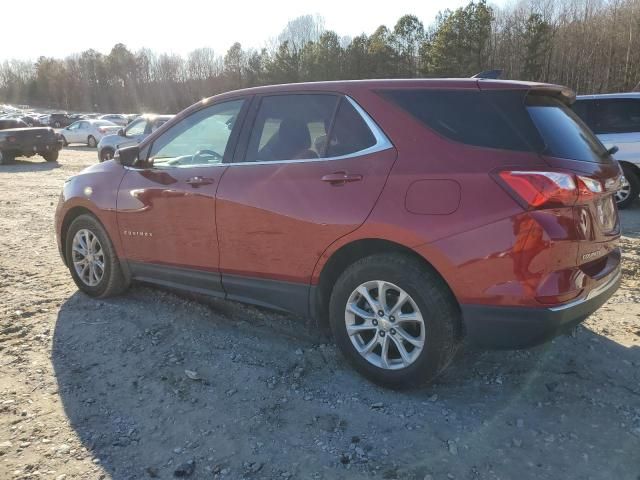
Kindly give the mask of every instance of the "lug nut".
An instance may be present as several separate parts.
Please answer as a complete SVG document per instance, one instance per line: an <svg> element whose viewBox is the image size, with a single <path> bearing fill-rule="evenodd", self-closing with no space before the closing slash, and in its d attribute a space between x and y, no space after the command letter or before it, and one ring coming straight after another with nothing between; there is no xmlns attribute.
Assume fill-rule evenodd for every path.
<svg viewBox="0 0 640 480"><path fill-rule="evenodd" d="M382 317L383 315L384 317L384 312L383 310L379 310L378 313L378 315Z"/></svg>
<svg viewBox="0 0 640 480"><path fill-rule="evenodd" d="M395 335L396 331L393 327L392 329L391 327L390 332L392 335Z"/></svg>
<svg viewBox="0 0 640 480"><path fill-rule="evenodd" d="M380 331L380 333L379 333L381 337L384 337L385 335L385 331Z"/></svg>
<svg viewBox="0 0 640 480"><path fill-rule="evenodd" d="M390 316L389 320L392 322L395 322L395 318L394 316Z"/></svg>
<svg viewBox="0 0 640 480"><path fill-rule="evenodd" d="M378 323L377 319L373 319L372 322L373 325L376 326L378 325Z"/></svg>

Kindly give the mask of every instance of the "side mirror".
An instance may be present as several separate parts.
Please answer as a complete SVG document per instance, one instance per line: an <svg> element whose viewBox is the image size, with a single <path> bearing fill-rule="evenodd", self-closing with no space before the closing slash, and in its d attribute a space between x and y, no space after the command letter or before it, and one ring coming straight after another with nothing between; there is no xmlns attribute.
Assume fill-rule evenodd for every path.
<svg viewBox="0 0 640 480"><path fill-rule="evenodd" d="M117 131L117 135L120 136L124 137L126 136L124 131L125 130L121 128Z"/></svg>
<svg viewBox="0 0 640 480"><path fill-rule="evenodd" d="M114 160L124 166L133 166L139 159L139 155L140 151L138 145L126 147L117 150L114 156Z"/></svg>
<svg viewBox="0 0 640 480"><path fill-rule="evenodd" d="M613 146L607 150L607 152L609 155L613 155L619 151L619 147L615 145Z"/></svg>

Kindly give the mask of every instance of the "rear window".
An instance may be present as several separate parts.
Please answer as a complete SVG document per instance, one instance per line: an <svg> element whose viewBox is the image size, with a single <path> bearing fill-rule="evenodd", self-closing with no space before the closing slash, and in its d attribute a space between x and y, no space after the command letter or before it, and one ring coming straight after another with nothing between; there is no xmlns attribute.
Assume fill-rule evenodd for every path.
<svg viewBox="0 0 640 480"><path fill-rule="evenodd" d="M526 103L526 108L540 133L545 144L544 154L557 157L584 161L601 162L608 160L609 156L605 148L576 113L559 100L550 96L534 95L528 95Z"/></svg>
<svg viewBox="0 0 640 480"><path fill-rule="evenodd" d="M559 100L547 95L528 94L523 90L468 91L464 90L431 90L407 90L385 91L381 93L416 118L446 138L465 144L498 149L530 152L582 161L601 162L609 158L603 146L573 111Z"/></svg>

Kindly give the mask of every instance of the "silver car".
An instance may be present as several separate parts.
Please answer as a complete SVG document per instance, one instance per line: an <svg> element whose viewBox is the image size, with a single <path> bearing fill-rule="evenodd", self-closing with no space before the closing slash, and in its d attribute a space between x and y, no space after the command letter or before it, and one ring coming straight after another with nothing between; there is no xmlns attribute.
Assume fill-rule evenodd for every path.
<svg viewBox="0 0 640 480"><path fill-rule="evenodd" d="M133 121L125 128L119 130L117 134L104 136L98 145L98 157L100 162L110 160L114 155L117 149L124 147L138 144L151 133L172 118L174 115L159 115L145 114Z"/></svg>
<svg viewBox="0 0 640 480"><path fill-rule="evenodd" d="M619 149L613 154L620 164L624 173L625 179L623 186L616 194L616 201L619 208L627 208L640 194L640 92L638 93L603 94L578 96L573 106L574 110L591 129L608 149L614 147Z"/></svg>

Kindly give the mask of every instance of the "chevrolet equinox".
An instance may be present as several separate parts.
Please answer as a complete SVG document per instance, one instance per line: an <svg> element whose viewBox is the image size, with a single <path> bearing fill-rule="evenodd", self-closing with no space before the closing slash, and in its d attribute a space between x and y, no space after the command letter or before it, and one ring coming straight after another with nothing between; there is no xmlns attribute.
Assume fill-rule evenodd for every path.
<svg viewBox="0 0 640 480"><path fill-rule="evenodd" d="M120 149L113 160L92 166L66 181L56 213L56 232L60 253L79 289L95 298L121 293L135 280L287 311L329 323L338 348L362 375L385 386L412 386L430 381L447 366L463 339L492 348L522 348L542 342L584 320L614 293L620 282L619 220L614 195L621 182L621 170L609 152L568 106L576 99L572 91L556 85L478 79L346 81L269 86L229 92L204 100L183 111L136 146Z"/></svg>

